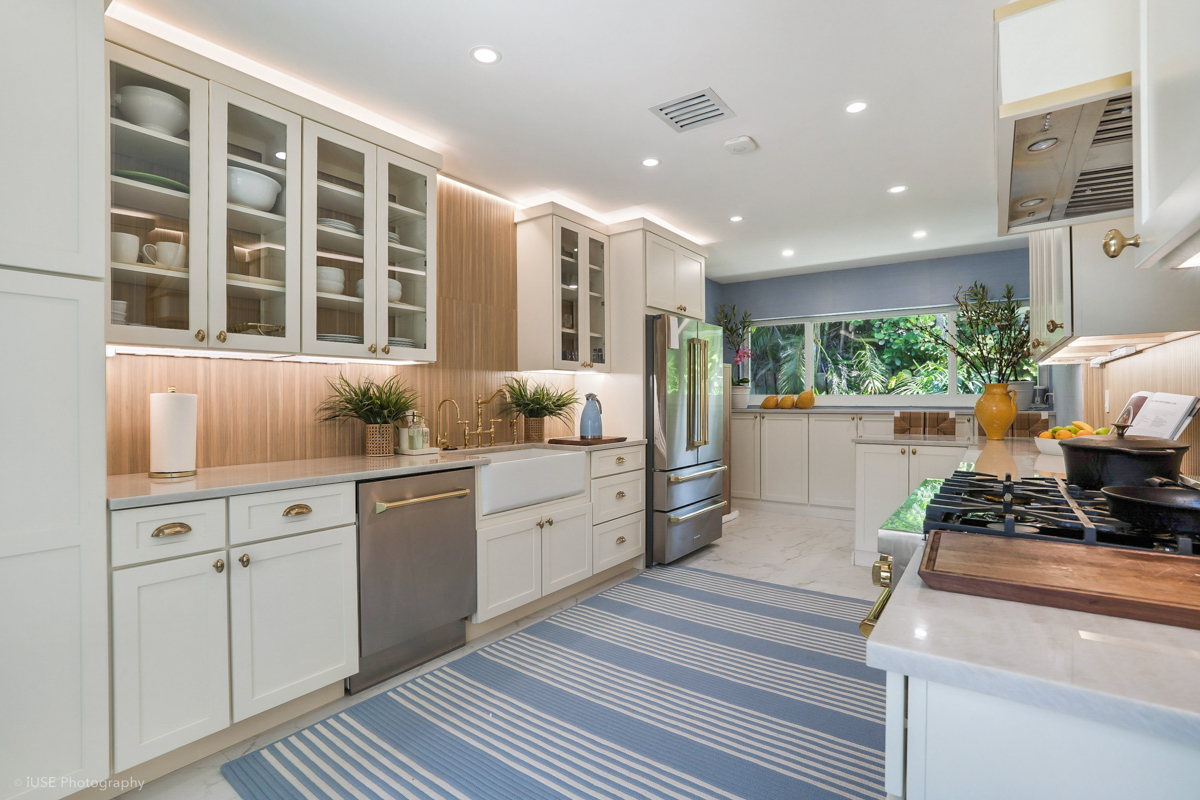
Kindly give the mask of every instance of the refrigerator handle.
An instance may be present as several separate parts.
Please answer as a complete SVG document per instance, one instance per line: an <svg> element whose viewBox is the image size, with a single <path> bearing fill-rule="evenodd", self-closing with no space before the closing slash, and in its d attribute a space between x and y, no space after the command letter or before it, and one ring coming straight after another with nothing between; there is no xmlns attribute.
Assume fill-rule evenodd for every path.
<svg viewBox="0 0 1200 800"><path fill-rule="evenodd" d="M708 422L709 404L708 390L709 374L708 341L702 338L693 338L688 340L688 423L690 446L695 447L709 445L709 426Z"/></svg>

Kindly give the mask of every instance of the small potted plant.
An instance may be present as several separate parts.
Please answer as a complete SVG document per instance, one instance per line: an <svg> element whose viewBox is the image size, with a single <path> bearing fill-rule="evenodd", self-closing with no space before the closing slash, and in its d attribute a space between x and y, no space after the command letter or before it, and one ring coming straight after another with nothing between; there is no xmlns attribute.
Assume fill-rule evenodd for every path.
<svg viewBox="0 0 1200 800"><path fill-rule="evenodd" d="M739 318L735 304L719 304L716 318L717 324L723 329L726 347L734 352L733 361L733 372L730 402L732 408L747 408L749 399L750 387L750 378L745 372L752 354L748 346L748 334L752 326L752 313L745 310Z"/></svg>
<svg viewBox="0 0 1200 800"><path fill-rule="evenodd" d="M526 378L510 378L505 385L507 393L507 408L512 410L524 418L524 442L543 442L545 438L544 422L548 418L566 420L573 420L573 407L578 401L578 396L574 389L560 389L545 383L530 383Z"/></svg>
<svg viewBox="0 0 1200 800"><path fill-rule="evenodd" d="M361 420L366 426L366 455L372 457L392 456L395 452L394 426L408 413L415 410L418 396L415 390L405 385L402 377L397 373L378 384L371 377L361 378L357 384L350 383L343 374L328 382L333 393L317 407L318 420L322 422L336 421L340 423L353 419Z"/></svg>

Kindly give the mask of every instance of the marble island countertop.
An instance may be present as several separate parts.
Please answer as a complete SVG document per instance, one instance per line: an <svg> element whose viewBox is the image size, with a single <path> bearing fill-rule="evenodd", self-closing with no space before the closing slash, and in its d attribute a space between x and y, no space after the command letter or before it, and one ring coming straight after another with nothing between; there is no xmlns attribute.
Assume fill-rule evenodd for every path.
<svg viewBox="0 0 1200 800"><path fill-rule="evenodd" d="M209 499L261 492L353 481L369 480L475 467L490 463L489 453L532 448L571 451L590 451L644 445L646 439L634 439L623 442L588 446L533 443L443 451L437 454L375 458L360 455L204 468L198 469L196 476L173 479L152 479L145 473L109 476L107 483L108 508L114 510Z"/></svg>
<svg viewBox="0 0 1200 800"><path fill-rule="evenodd" d="M1200 665L1200 631L1074 611L935 590L925 584L914 567L904 573L867 644L867 664L875 668L995 696L1200 747L1200 682L1192 679ZM913 556L916 564L923 555L923 547Z"/></svg>

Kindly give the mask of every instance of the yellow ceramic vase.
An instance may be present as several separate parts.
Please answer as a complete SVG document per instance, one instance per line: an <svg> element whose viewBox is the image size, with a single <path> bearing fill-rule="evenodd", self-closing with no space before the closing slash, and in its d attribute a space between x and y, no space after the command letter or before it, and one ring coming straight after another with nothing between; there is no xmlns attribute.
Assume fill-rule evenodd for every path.
<svg viewBox="0 0 1200 800"><path fill-rule="evenodd" d="M985 384L985 390L975 405L975 416L984 429L988 440L1002 440L1014 421L1017 413L1015 391L1009 389L1007 384Z"/></svg>
<svg viewBox="0 0 1200 800"><path fill-rule="evenodd" d="M796 396L795 407L801 409L809 409L813 407L815 403L815 398L812 390L808 390Z"/></svg>

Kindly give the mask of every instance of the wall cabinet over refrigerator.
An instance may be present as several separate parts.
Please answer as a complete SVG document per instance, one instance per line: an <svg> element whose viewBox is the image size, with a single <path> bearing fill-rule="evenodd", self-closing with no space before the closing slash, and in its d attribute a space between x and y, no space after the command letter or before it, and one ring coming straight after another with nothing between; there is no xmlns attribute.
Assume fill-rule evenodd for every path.
<svg viewBox="0 0 1200 800"><path fill-rule="evenodd" d="M611 372L609 239L602 224L553 203L517 212L518 300L518 369L523 371L551 369Z"/></svg>
<svg viewBox="0 0 1200 800"><path fill-rule="evenodd" d="M646 232L646 306L703 320L705 312L705 257L673 241L651 232Z"/></svg>

